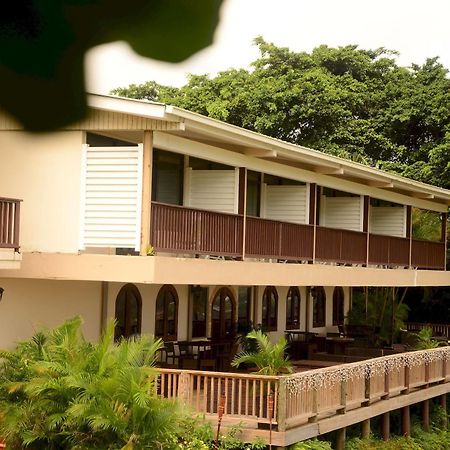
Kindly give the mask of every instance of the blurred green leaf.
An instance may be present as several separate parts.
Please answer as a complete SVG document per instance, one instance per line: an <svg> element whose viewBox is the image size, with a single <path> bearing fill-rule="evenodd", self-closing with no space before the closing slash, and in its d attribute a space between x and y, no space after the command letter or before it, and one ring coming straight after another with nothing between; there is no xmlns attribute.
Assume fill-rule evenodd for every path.
<svg viewBox="0 0 450 450"><path fill-rule="evenodd" d="M140 55L170 62L179 62L211 43L214 31L219 19L219 10L223 0L132 0L125 2L118 0L20 0L10 3L2 12L0 19L0 79L3 86L0 96L1 106L31 130L45 130L61 127L82 118L86 109L84 77L84 54L90 47L118 40L126 41Z"/></svg>

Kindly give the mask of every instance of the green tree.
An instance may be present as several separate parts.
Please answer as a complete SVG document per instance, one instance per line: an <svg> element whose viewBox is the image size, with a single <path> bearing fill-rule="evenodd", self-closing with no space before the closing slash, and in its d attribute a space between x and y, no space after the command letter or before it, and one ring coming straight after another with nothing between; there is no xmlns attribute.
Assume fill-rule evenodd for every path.
<svg viewBox="0 0 450 450"><path fill-rule="evenodd" d="M323 45L314 49L311 53L291 51L266 42L259 36L255 41L261 56L252 63L252 70L230 69L212 77L205 75L191 75L186 85L178 89L153 82L113 90L113 94L165 102L271 136L391 171L412 178L446 188L450 187L450 82L447 69L440 64L437 58L428 59L424 65L414 65L409 68L399 66L395 60L396 52L384 49L362 50L355 45L333 48Z"/></svg>

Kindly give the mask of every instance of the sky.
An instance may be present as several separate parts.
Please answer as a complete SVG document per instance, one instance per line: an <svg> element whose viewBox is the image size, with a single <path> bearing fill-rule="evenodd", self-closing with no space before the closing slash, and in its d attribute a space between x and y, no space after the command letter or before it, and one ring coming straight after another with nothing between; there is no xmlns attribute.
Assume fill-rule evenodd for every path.
<svg viewBox="0 0 450 450"><path fill-rule="evenodd" d="M122 87L151 80L167 85L180 86L184 84L188 73L201 74L208 73L213 75L218 72L230 68L248 68L250 63L259 57L253 41L260 34L266 41L297 51L309 51L322 44L335 47L356 43L360 48L371 49L382 47L401 52L397 63L407 66L413 63L421 64L429 57L439 57L444 66L450 69L450 1L446 0L253 0L225 0L221 13L220 23L216 31L213 45L203 50L182 63L176 64L165 63L141 57L133 52L125 42L118 42L96 47L86 55L87 91L105 94L115 87Z"/></svg>

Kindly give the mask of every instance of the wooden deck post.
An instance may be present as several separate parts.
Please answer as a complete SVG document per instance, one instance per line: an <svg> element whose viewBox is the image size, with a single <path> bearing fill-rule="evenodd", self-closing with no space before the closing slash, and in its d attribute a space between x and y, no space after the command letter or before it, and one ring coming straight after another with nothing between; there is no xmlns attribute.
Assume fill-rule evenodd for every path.
<svg viewBox="0 0 450 450"><path fill-rule="evenodd" d="M339 414L345 414L346 410L347 389L347 381L345 380L341 380L340 391L340 404L341 406L338 411Z"/></svg>
<svg viewBox="0 0 450 450"><path fill-rule="evenodd" d="M281 378L278 382L278 391L277 410L277 414L276 418L278 426L278 431L284 432L286 429L286 405L287 407L286 398L286 384Z"/></svg>
<svg viewBox="0 0 450 450"><path fill-rule="evenodd" d="M344 427L339 429L338 429L336 433L336 450L345 450L346 434L346 428Z"/></svg>
<svg viewBox="0 0 450 450"><path fill-rule="evenodd" d="M390 414L391 413L387 412L381 415L381 423L380 425L381 429L381 433L380 433L383 440L385 441L389 440L390 436Z"/></svg>
<svg viewBox="0 0 450 450"><path fill-rule="evenodd" d="M316 388L312 388L311 390L312 400L312 413L313 415L307 420L310 422L317 422L318 408L318 392Z"/></svg>
<svg viewBox="0 0 450 450"><path fill-rule="evenodd" d="M408 365L405 365L404 370L404 388L402 391L403 394L409 394L410 388L410 369Z"/></svg>
<svg viewBox="0 0 450 450"><path fill-rule="evenodd" d="M190 385L191 375L188 373L184 372L180 374L178 382L178 396L177 394L178 399L186 403L188 403L190 399Z"/></svg>
<svg viewBox="0 0 450 450"><path fill-rule="evenodd" d="M429 431L430 424L429 421L429 399L422 401L422 426L425 431Z"/></svg>
<svg viewBox="0 0 450 450"><path fill-rule="evenodd" d="M370 418L361 422L361 435L362 439L368 439L370 436L371 429L370 424Z"/></svg>
<svg viewBox="0 0 450 450"><path fill-rule="evenodd" d="M446 394L442 394L439 399L440 405L443 410L444 413L442 419L442 423L441 425L443 429L446 429L448 427L447 408L447 398Z"/></svg>
<svg viewBox="0 0 450 450"><path fill-rule="evenodd" d="M365 381L365 388L364 397L365 399L363 403L361 404L364 406L368 406L370 405L371 391L371 375L370 368L368 368L368 371L364 381Z"/></svg>
<svg viewBox="0 0 450 450"><path fill-rule="evenodd" d="M402 431L402 435L408 437L410 436L410 409L409 405L402 408L402 418L401 423Z"/></svg>

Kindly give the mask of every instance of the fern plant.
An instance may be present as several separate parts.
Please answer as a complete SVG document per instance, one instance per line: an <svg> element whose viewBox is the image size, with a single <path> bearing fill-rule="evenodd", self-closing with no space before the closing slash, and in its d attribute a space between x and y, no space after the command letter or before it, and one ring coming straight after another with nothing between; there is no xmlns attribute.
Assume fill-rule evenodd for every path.
<svg viewBox="0 0 450 450"><path fill-rule="evenodd" d="M423 327L420 331L414 334L416 338L416 342L414 346L414 350L422 350L431 349L435 348L439 346L439 342L432 338L433 332L432 327Z"/></svg>
<svg viewBox="0 0 450 450"><path fill-rule="evenodd" d="M237 355L231 363L233 367L238 367L244 363L250 366L256 366L258 370L256 373L264 375L277 375L283 372L292 372L292 365L286 356L287 340L283 337L281 337L276 344L271 343L267 335L259 330L253 330L247 334L247 339L255 340L256 348L255 352L244 351Z"/></svg>
<svg viewBox="0 0 450 450"><path fill-rule="evenodd" d="M183 416L176 404L156 397L154 387L155 372L152 367L156 351L161 345L161 341L143 337L135 340L123 340L118 343L113 343L114 322L109 324L99 343L93 344L85 340L81 332L82 319L76 318L53 330L40 333L30 341L20 344L15 351L5 351L0 353L3 363L0 372L0 434L9 449L27 448L33 450L80 449L173 449L178 448L178 437L183 426Z"/></svg>

